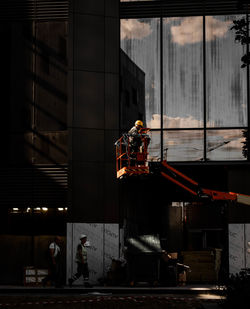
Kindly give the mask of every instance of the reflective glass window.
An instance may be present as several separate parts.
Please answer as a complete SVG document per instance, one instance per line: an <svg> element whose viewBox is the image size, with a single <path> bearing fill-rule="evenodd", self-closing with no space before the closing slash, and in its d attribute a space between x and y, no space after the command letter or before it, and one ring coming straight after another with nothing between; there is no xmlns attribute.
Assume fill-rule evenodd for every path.
<svg viewBox="0 0 250 309"><path fill-rule="evenodd" d="M208 160L245 160L243 132L248 125L247 112L247 68L241 68L241 58L246 52L245 47L235 41L235 31L231 29L234 20L241 18L240 14L229 16L208 16L178 17L162 18L162 39L161 35L161 22L160 18L126 19L121 20L121 52L127 59L121 69L122 74L121 115L122 129L133 125L135 119L141 119L145 122L145 126L155 130L150 132L151 140L149 147L149 159L155 161L161 160L161 149L163 149L163 157L171 161L195 161L204 160L204 130L206 130L206 155ZM163 130L163 145L161 145L161 129ZM124 88L122 84L131 85L130 89ZM161 119L163 120L163 127L161 128ZM163 108L161 116L161 103ZM161 88L163 92L161 97Z"/></svg>
<svg viewBox="0 0 250 309"><path fill-rule="evenodd" d="M160 22L159 18L148 18L144 19L121 19L121 47L123 51L134 65L134 70L136 67L144 73L145 83L145 91L144 95L145 101L144 103L145 107L145 114L146 126L152 128L160 128L160 124L159 117L152 117L160 114ZM134 123L133 114L131 117L131 125Z"/></svg>
<svg viewBox="0 0 250 309"><path fill-rule="evenodd" d="M246 69L241 69L241 58L244 53L244 49L241 44L235 42L235 31L229 29L233 26L233 20L240 18L240 16L206 16L206 66L207 120L207 126L212 127L247 126L247 88Z"/></svg>
<svg viewBox="0 0 250 309"><path fill-rule="evenodd" d="M207 157L208 160L217 160L221 161L238 160L244 160L245 158L243 154L243 149L245 138L243 134L243 130L207 130L207 143L206 147Z"/></svg>
<svg viewBox="0 0 250 309"><path fill-rule="evenodd" d="M161 159L161 131L159 130L154 130L156 131L151 131L148 133L150 137L150 143L148 149L148 160L151 161L160 161Z"/></svg>
<svg viewBox="0 0 250 309"><path fill-rule="evenodd" d="M163 136L163 156L165 160L172 161L198 161L203 160L203 143L204 137L203 130L172 130L170 131L164 131Z"/></svg>
<svg viewBox="0 0 250 309"><path fill-rule="evenodd" d="M198 128L203 127L203 17L199 17L163 18L163 89L164 93L163 106L163 124L164 128Z"/></svg>

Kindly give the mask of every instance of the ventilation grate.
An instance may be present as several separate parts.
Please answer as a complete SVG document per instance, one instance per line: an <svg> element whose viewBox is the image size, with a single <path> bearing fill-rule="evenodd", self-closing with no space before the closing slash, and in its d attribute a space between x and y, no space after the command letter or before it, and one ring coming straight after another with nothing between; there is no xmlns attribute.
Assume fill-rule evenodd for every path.
<svg viewBox="0 0 250 309"><path fill-rule="evenodd" d="M120 18L139 18L162 17L198 16L207 15L224 15L245 14L248 10L250 13L250 3L247 6L248 0L206 0L202 1L198 0L193 0L189 1L185 0L171 0L167 1L159 1L125 2L120 2Z"/></svg>
<svg viewBox="0 0 250 309"><path fill-rule="evenodd" d="M38 20L67 20L69 15L69 0L0 0L0 21Z"/></svg>
<svg viewBox="0 0 250 309"><path fill-rule="evenodd" d="M67 207L68 181L68 166L53 167L35 166L28 168L0 168L0 207L52 207Z"/></svg>

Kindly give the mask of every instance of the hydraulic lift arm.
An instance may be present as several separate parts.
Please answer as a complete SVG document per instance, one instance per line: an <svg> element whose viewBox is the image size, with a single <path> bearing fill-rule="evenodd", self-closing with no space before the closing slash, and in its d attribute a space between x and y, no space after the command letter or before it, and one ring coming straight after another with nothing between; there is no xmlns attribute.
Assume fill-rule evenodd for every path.
<svg viewBox="0 0 250 309"><path fill-rule="evenodd" d="M213 190L200 187L198 183L182 173L171 166L165 161L162 161L161 163L163 167L161 174L163 177L167 179L181 187L193 195L202 198L209 198L212 200L222 200L235 201L243 204L250 205L250 196L231 192L226 192Z"/></svg>
<svg viewBox="0 0 250 309"><path fill-rule="evenodd" d="M115 144L116 148L116 162L117 178L121 179L124 177L137 176L153 174L155 172L154 168L150 168L150 164L147 159L148 151L149 138L147 134L150 129L144 127L140 132L141 145L137 151L134 151L131 146L130 136L128 134L124 134ZM165 178L187 191L198 198L214 200L220 200L235 201L242 204L250 205L250 196L236 193L219 191L203 188L195 181L171 166L165 161L157 163L157 174L160 170L160 174Z"/></svg>

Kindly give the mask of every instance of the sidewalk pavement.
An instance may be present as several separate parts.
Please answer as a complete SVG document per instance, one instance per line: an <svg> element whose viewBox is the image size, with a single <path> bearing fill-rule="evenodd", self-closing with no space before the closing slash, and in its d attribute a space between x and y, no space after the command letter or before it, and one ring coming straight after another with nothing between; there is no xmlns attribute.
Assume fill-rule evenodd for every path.
<svg viewBox="0 0 250 309"><path fill-rule="evenodd" d="M72 287L66 286L59 288L55 288L51 286L44 287L40 286L31 286L27 285L23 286L13 285L0 285L0 295L9 294L23 294L21 293L30 294L62 294L83 294L97 292L101 293L124 294L153 294L191 294L195 295L200 294L224 295L224 287L216 285L200 285L196 284L194 285L177 286L169 287L161 286L157 287L139 286L132 287L126 286L94 286L90 288L85 287L80 285L73 285Z"/></svg>
<svg viewBox="0 0 250 309"><path fill-rule="evenodd" d="M45 304L47 309L80 309L84 308L91 309L99 308L106 309L114 308L119 309L132 309L140 307L146 309L218 309L220 304L223 300L223 288L212 285L186 285L188 286L166 287L110 287L96 286L90 289L83 286L74 286L70 289L67 285L63 288L20 286L0 286L0 309L11 309L20 305L22 309L31 308L37 309L44 308Z"/></svg>

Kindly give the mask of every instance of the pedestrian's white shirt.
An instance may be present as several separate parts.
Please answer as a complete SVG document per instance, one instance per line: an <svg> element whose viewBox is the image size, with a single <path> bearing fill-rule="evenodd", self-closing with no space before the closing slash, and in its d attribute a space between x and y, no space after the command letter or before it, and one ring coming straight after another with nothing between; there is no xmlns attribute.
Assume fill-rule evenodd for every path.
<svg viewBox="0 0 250 309"><path fill-rule="evenodd" d="M60 252L60 247L54 242L53 242L49 245L49 249L54 249L54 252L53 256L56 257Z"/></svg>

